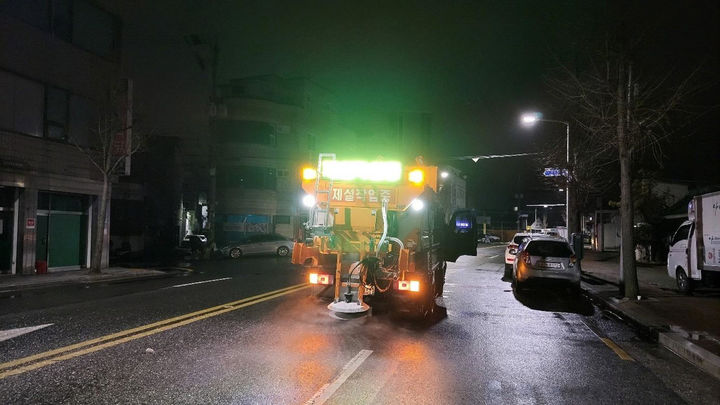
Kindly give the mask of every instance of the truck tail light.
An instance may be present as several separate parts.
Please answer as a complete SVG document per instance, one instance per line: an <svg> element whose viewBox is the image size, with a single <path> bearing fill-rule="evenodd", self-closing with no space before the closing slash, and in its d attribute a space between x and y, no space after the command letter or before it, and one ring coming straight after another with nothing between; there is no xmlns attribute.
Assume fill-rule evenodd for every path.
<svg viewBox="0 0 720 405"><path fill-rule="evenodd" d="M396 286L398 290L403 291L419 292L420 290L420 281L416 280L401 280L396 282Z"/></svg>
<svg viewBox="0 0 720 405"><path fill-rule="evenodd" d="M333 284L334 278L334 276L328 274L316 273L310 273L309 276L309 282L312 284L328 285Z"/></svg>

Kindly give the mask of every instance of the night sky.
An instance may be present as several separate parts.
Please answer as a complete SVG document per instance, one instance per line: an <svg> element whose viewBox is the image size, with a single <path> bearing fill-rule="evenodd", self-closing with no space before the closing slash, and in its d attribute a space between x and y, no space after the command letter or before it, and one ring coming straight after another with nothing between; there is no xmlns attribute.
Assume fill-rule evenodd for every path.
<svg viewBox="0 0 720 405"><path fill-rule="evenodd" d="M706 58L706 71L717 72L718 6L712 1L668 2L634 2L626 13L624 2L576 1L319 1L254 1L160 1L131 11L151 23L126 28L128 42L164 43L164 50L130 55L153 64L169 66L190 53L181 36L190 33L218 39L220 48L218 80L272 73L287 77L304 76L331 90L337 96L339 113L349 120L368 110L430 111L435 136L443 139L440 156L527 152L537 150L537 142L549 137L563 137L563 129L546 125L529 131L517 125L520 112L533 109L552 114L554 101L546 95L545 74L560 61L568 62L586 42L613 24L607 16L639 16L648 27L648 48L659 61L679 70ZM536 184L530 159L459 164L469 175L475 191L472 204L488 210L506 210L514 205L513 195ZM703 169L692 156L717 157L717 110L706 115L692 136L677 141L683 145L703 144L716 147L713 156L707 148L669 147L667 177L687 179L702 176ZM687 162L693 169L677 176L678 161ZM703 102L719 105L717 96L706 96ZM185 77L176 71L177 80L191 81L192 72Z"/></svg>

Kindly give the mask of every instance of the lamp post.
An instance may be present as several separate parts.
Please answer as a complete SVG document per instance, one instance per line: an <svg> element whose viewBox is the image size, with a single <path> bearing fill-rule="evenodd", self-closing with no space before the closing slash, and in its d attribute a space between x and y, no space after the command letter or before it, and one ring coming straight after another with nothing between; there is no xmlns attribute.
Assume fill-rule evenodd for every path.
<svg viewBox="0 0 720 405"><path fill-rule="evenodd" d="M567 239L570 240L570 218L569 195L569 177L570 173L569 170L570 148L570 127L569 122L565 121L546 119L543 118L541 113L535 112L523 114L521 117L521 123L527 127L532 127L538 122L543 122L560 123L566 126L566 165L568 169L566 172L566 184L565 191L566 197L565 201L566 209L566 219Z"/></svg>

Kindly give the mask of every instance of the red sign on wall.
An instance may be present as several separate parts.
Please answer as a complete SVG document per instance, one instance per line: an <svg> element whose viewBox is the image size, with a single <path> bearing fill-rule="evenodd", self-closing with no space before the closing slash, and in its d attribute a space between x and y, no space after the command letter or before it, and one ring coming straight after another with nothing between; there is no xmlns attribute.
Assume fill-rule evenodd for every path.
<svg viewBox="0 0 720 405"><path fill-rule="evenodd" d="M36 222L35 218L28 218L26 222L26 229L35 229L35 226Z"/></svg>

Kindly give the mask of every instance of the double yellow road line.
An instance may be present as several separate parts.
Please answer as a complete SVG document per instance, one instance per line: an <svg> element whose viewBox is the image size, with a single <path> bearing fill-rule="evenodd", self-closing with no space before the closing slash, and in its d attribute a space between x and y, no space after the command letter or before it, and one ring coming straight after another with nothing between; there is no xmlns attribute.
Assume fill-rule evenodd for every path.
<svg viewBox="0 0 720 405"><path fill-rule="evenodd" d="M114 346L147 336L152 335L201 320L223 314L299 291L311 286L304 283L261 294L235 301L145 325L52 350L14 360L0 364L0 379L20 374Z"/></svg>

